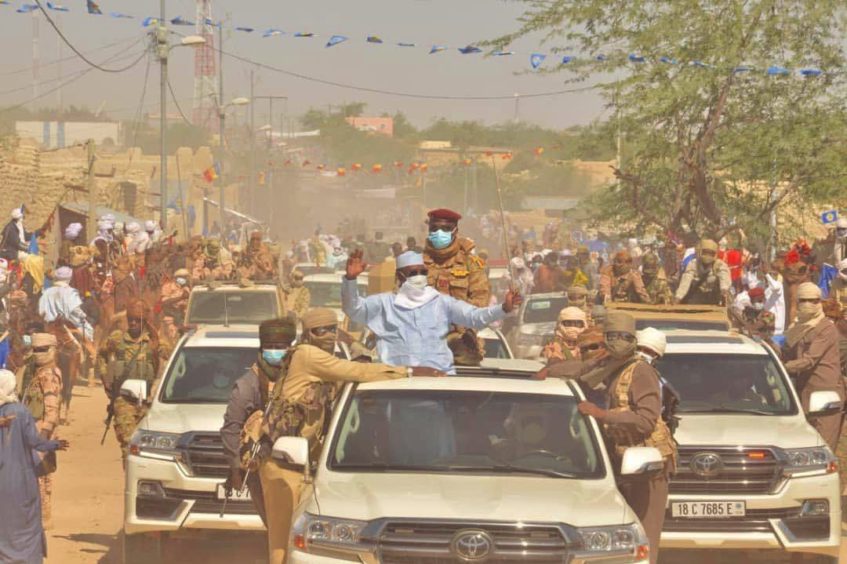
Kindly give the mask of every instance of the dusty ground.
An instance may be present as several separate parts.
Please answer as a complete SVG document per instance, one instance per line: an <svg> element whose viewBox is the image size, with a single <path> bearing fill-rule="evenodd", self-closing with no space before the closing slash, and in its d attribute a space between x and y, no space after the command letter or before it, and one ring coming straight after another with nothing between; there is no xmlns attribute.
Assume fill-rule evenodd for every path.
<svg viewBox="0 0 847 564"><path fill-rule="evenodd" d="M74 392L70 426L60 428L61 437L70 440L71 450L59 454L59 469L54 479L53 510L53 527L48 532L48 562L66 564L121 564L121 537L123 502L123 477L118 446L111 431L103 446L98 445L103 431L103 419L105 415L105 398L101 388L89 388L77 386ZM262 539L246 536L242 542L211 547L203 542L185 542L179 545L172 561L183 563L222 564L237 561L244 564L262 561L263 548ZM708 553L676 553L662 558L662 564L685 564L743 562L772 562L780 560L769 553L735 555ZM847 562L847 542L842 542L841 562Z"/></svg>

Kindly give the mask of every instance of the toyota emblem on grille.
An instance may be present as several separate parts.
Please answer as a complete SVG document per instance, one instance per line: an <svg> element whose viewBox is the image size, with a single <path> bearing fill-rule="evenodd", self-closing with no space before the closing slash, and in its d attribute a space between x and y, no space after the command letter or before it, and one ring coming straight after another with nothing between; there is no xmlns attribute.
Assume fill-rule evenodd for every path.
<svg viewBox="0 0 847 564"><path fill-rule="evenodd" d="M723 462L718 454L707 452L696 454L691 459L690 466L693 472L699 476L706 478L714 477L722 472L723 468Z"/></svg>
<svg viewBox="0 0 847 564"><path fill-rule="evenodd" d="M451 550L456 557L463 561L470 562L477 562L485 560L491 553L494 547L493 539L485 531L479 530L464 530L458 532L454 537L451 543Z"/></svg>

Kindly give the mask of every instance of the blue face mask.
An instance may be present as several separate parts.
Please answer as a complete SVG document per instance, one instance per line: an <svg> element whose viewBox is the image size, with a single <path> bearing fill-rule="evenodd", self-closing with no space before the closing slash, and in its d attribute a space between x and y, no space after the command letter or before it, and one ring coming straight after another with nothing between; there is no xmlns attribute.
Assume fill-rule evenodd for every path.
<svg viewBox="0 0 847 564"><path fill-rule="evenodd" d="M428 238L429 241L435 249L439 250L445 248L451 244L453 239L453 235L451 231L437 230L429 233Z"/></svg>
<svg viewBox="0 0 847 564"><path fill-rule="evenodd" d="M287 350L279 349L268 349L266 350L262 350L262 357L265 362L271 366L278 367L282 364L284 357L286 356Z"/></svg>

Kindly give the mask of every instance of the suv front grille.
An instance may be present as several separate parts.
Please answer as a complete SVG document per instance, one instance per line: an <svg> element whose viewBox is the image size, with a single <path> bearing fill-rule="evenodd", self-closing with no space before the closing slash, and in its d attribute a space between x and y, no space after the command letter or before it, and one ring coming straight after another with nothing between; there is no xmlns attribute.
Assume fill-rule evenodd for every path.
<svg viewBox="0 0 847 564"><path fill-rule="evenodd" d="M219 433L194 433L187 437L186 444L183 450L183 460L189 471L193 476L209 478L218 478L225 479L229 473L229 464L223 449L223 444Z"/></svg>
<svg viewBox="0 0 847 564"><path fill-rule="evenodd" d="M379 537L379 547L380 561L384 564L430 564L453 563L462 561L451 551L451 543L460 531L483 531L489 535L493 542L492 550L486 562L498 564L516 562L535 561L548 563L567 562L568 544L560 529L554 526L544 525L500 523L412 522L391 521L383 527Z"/></svg>
<svg viewBox="0 0 847 564"><path fill-rule="evenodd" d="M774 452L770 449L754 448L720 448L698 447L679 447L679 457L676 473L671 477L670 494L716 494L740 495L749 494L767 494L774 490L780 479L782 468ZM705 476L692 465L692 459L707 452L721 457L722 465L720 471L711 476ZM751 453L757 453L757 458L750 457Z"/></svg>

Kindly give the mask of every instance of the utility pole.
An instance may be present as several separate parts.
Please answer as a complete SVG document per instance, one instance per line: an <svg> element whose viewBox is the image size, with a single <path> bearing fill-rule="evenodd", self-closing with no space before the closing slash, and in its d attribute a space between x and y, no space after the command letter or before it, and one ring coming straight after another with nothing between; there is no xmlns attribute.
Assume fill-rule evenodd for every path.
<svg viewBox="0 0 847 564"><path fill-rule="evenodd" d="M89 139L86 144L87 150L87 164L86 187L88 195L87 239L87 241L92 241L96 234L97 216L96 208L97 202L97 195L96 182L94 173L95 151L95 143L93 139Z"/></svg>
<svg viewBox="0 0 847 564"><path fill-rule="evenodd" d="M160 217L160 222L163 232L167 230L167 208L168 202L167 195L168 189L167 158L167 94L168 72L168 57L169 53L168 36L166 21L165 0L160 0L160 18L158 24L156 37L160 67L160 142L161 149L160 162L160 200L161 204Z"/></svg>
<svg viewBox="0 0 847 564"><path fill-rule="evenodd" d="M616 168L621 171L622 163L622 140L621 117L621 110L619 102L619 93L616 92L614 100L616 108L616 125L617 129L616 138Z"/></svg>
<svg viewBox="0 0 847 564"><path fill-rule="evenodd" d="M225 127L224 88L223 65L223 21L218 26L218 43L219 63L218 67L219 81L218 95L219 117L219 132L220 158L219 191L219 207L220 227L222 239L225 236L226 224L225 191L224 168L223 161L226 148L225 139Z"/></svg>
<svg viewBox="0 0 847 564"><path fill-rule="evenodd" d="M57 39L57 77L58 81L57 94L57 111L61 114L63 108L62 85L62 66L61 62L63 54L63 42L57 34L56 41ZM61 27L61 15L57 14L56 18L59 26Z"/></svg>
<svg viewBox="0 0 847 564"><path fill-rule="evenodd" d="M272 149L273 123L273 104L275 100L285 100L287 105L288 96L256 96L255 100L267 99L269 103L268 126L269 126L268 135L268 167L266 176L267 192L271 196L273 193L273 172L272 157L271 153ZM266 204L270 205L270 200L268 200Z"/></svg>

